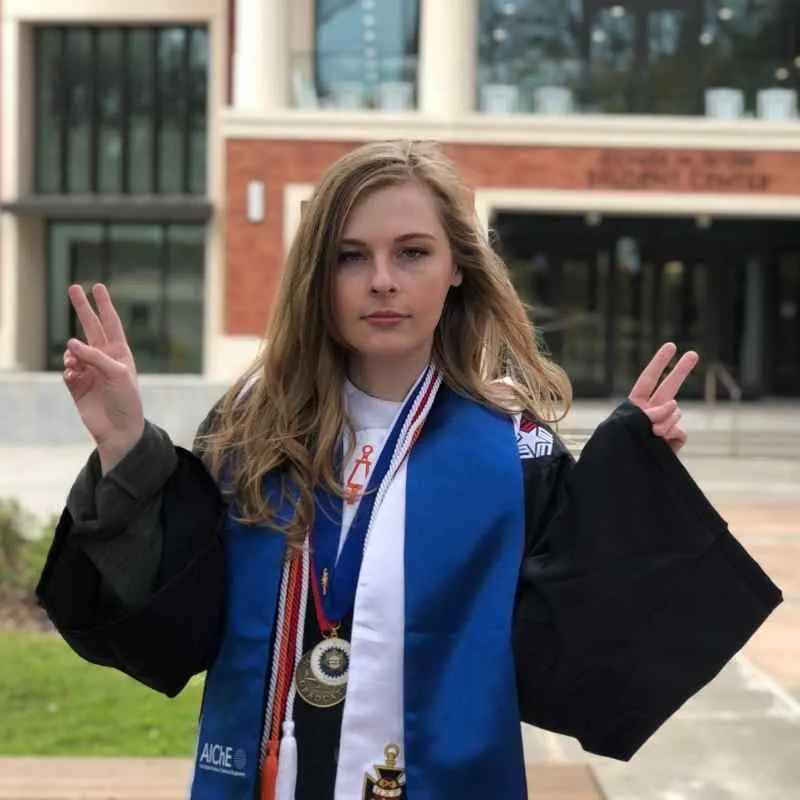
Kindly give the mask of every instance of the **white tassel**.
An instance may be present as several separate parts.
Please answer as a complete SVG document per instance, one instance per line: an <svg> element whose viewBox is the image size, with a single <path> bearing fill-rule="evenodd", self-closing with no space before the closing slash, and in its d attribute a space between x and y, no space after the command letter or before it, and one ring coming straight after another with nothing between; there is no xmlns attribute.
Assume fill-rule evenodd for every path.
<svg viewBox="0 0 800 800"><path fill-rule="evenodd" d="M283 723L279 753L275 800L295 800L295 795L297 775L297 744L294 735L294 721L288 720Z"/></svg>
<svg viewBox="0 0 800 800"><path fill-rule="evenodd" d="M287 700L286 715L282 727L282 736L279 750L275 794L275 800L295 800L298 764L297 742L294 735L295 727L293 719L296 694L296 683L292 679ZM310 561L310 551L308 539L306 539L301 564L301 581L300 606L298 610L294 671L302 658L302 648L307 608Z"/></svg>

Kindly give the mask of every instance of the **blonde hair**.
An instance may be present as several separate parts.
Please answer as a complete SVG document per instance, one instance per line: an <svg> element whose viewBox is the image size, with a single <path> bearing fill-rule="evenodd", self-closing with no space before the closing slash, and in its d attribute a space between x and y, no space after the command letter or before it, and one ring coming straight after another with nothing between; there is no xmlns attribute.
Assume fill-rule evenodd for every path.
<svg viewBox="0 0 800 800"><path fill-rule="evenodd" d="M346 377L346 351L333 319L333 273L344 228L355 205L379 188L414 180L425 184L434 194L455 263L463 275L463 283L450 291L434 336L433 357L448 388L488 406L505 411L525 411L544 421L555 422L570 408L571 388L565 373L541 352L533 327L503 262L493 249L476 215L472 201L455 168L432 142L375 142L351 151L327 169L305 210L287 257L264 348L251 368L232 386L219 407L215 431L208 436L205 449L211 472L219 479L224 471L240 516L245 522L280 527L294 546L302 544L307 526L313 524L315 486L323 485L343 495L334 460L342 432L349 429L341 390ZM294 520L279 526L263 492L262 482L267 474L278 475L299 493Z"/></svg>

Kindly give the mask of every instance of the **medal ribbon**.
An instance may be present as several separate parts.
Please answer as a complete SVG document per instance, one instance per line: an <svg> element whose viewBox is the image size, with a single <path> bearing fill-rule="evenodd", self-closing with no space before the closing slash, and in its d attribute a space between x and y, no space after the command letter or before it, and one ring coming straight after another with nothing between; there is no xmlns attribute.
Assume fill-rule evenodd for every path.
<svg viewBox="0 0 800 800"><path fill-rule="evenodd" d="M354 606L357 585L369 530L376 511L392 479L413 447L442 380L435 367L429 366L409 394L391 428L353 519L340 554L337 560L342 523L344 502L342 498L324 489L317 489L315 524L311 536L313 557L312 584L316 614L322 633L331 633ZM327 593L321 592L322 576L326 570L328 576Z"/></svg>

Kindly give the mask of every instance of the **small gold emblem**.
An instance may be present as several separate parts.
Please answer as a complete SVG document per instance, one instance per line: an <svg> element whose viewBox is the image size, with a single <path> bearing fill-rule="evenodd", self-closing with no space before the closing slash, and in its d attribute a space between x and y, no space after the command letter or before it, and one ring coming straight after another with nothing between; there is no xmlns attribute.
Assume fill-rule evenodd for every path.
<svg viewBox="0 0 800 800"><path fill-rule="evenodd" d="M396 765L401 749L395 744L388 744L384 751L386 763L382 765L375 764L375 776L365 774L364 791L362 800L406 800L406 791L405 772L403 768Z"/></svg>
<svg viewBox="0 0 800 800"><path fill-rule="evenodd" d="M327 568L324 568L322 572L321 581L322 594L325 596L327 595L329 587L329 572Z"/></svg>

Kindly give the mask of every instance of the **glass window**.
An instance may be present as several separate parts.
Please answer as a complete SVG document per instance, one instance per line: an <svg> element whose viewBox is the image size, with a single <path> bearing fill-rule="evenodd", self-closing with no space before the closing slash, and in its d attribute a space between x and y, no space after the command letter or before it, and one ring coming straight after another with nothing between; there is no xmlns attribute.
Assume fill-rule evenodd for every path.
<svg viewBox="0 0 800 800"><path fill-rule="evenodd" d="M108 286L126 332L130 346L135 356L137 368L144 372L160 372L159 366L167 361L167 342L165 337L166 301L163 285L167 271L162 263L162 251L164 232L162 226L134 224L113 224L107 230L109 275Z"/></svg>
<svg viewBox="0 0 800 800"><path fill-rule="evenodd" d="M102 193L119 193L122 189L122 139L123 129L122 104L123 68L123 39L121 30L110 28L97 31L97 111L98 131L97 154L98 168L97 190Z"/></svg>
<svg viewBox="0 0 800 800"><path fill-rule="evenodd" d="M298 96L303 79L313 80L315 85L307 88L314 92L322 104L339 107L375 107L398 110L416 107L416 99L419 11L419 0L316 0L316 26L313 70L304 70L302 63L298 64L293 80L297 104L304 104L303 98Z"/></svg>
<svg viewBox="0 0 800 800"><path fill-rule="evenodd" d="M124 326L140 373L197 373L202 370L204 263L204 227L195 225L78 223L51 222L49 226L48 242L49 300L48 368L57 370L63 369L63 351L66 338L80 333L80 327L70 309L66 288L75 281L88 289L99 280L107 283Z"/></svg>
<svg viewBox="0 0 800 800"><path fill-rule="evenodd" d="M68 55L65 64L66 92L69 100L66 136L67 142L66 191L75 194L88 194L91 188L92 156L92 129L93 107L95 97L94 74L92 53L94 41L89 29L68 29L64 38L65 51Z"/></svg>
<svg viewBox="0 0 800 800"><path fill-rule="evenodd" d="M67 289L73 282L82 284L87 291L98 278L104 278L102 267L103 226L95 223L60 223L49 226L47 247L48 291L49 295L48 310L48 336L47 365L49 369L63 370L63 355L67 339L80 333L80 326L70 308L67 298Z"/></svg>
<svg viewBox="0 0 800 800"><path fill-rule="evenodd" d="M190 94L188 75L188 32L181 28L160 30L158 44L158 74L157 93L159 124L158 155L159 172L158 177L158 192L165 194L178 194L182 192L184 181L184 156L188 149L187 123Z"/></svg>
<svg viewBox="0 0 800 800"><path fill-rule="evenodd" d="M38 41L36 70L36 74L41 76L41 85L36 97L36 186L41 193L56 193L60 191L62 178L61 173L66 160L62 155L62 131L66 125L69 111L65 77L65 66L63 62L62 30L53 28L42 31Z"/></svg>
<svg viewBox="0 0 800 800"><path fill-rule="evenodd" d="M155 32L150 29L132 29L128 36L128 114L126 120L127 156L125 165L128 191L133 194L155 193L153 169L156 148L154 143L156 114L155 109L156 41Z"/></svg>
<svg viewBox="0 0 800 800"><path fill-rule="evenodd" d="M189 49L189 122L188 191L192 194L204 194L206 186L207 108L208 89L207 82L207 66L209 62L209 47L207 31L199 29L191 30Z"/></svg>
<svg viewBox="0 0 800 800"><path fill-rule="evenodd" d="M593 0L480 0L478 106L488 111L543 113L617 113L703 115L731 118L747 116L792 118L797 113L800 78L800 4L792 0Z"/></svg>
<svg viewBox="0 0 800 800"><path fill-rule="evenodd" d="M173 225L167 229L167 262L169 269L167 273L165 290L169 312L166 322L166 337L168 342L170 362L175 372L202 372L202 321L204 313L204 291L203 280L204 252L204 229L198 226L184 225Z"/></svg>
<svg viewBox="0 0 800 800"><path fill-rule="evenodd" d="M208 36L205 27L125 27L89 26L35 29L36 64L37 152L36 188L39 192L85 194L199 194L205 191L208 72Z"/></svg>

